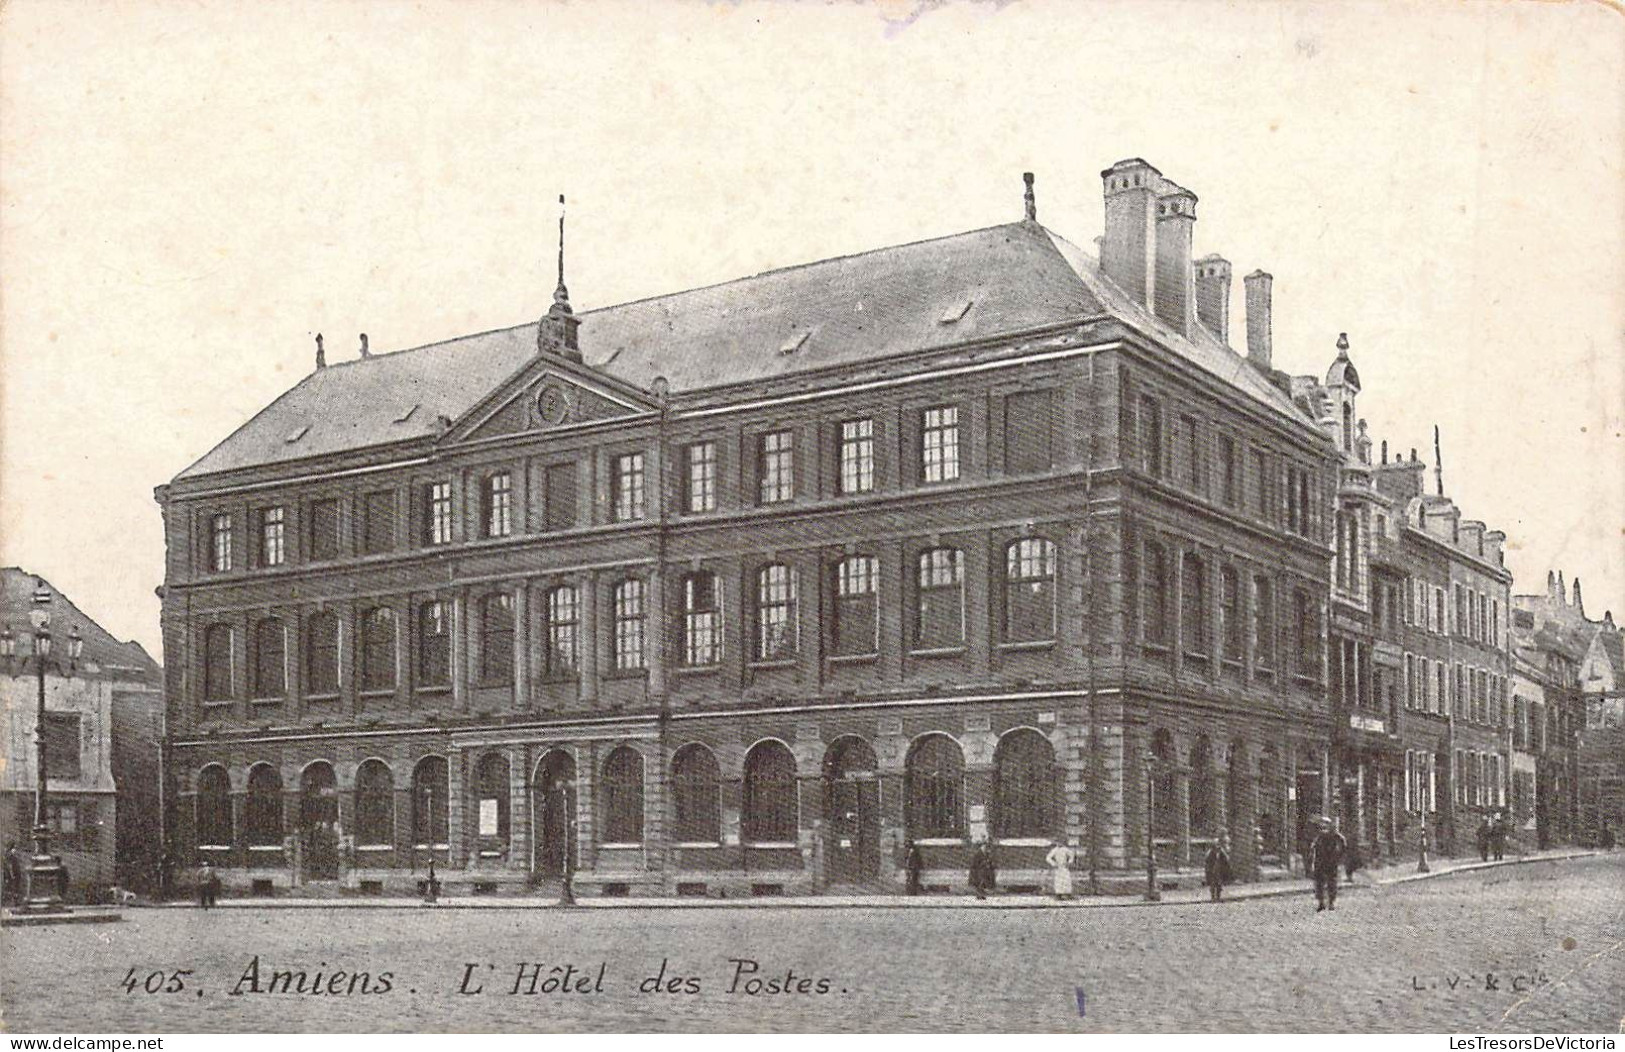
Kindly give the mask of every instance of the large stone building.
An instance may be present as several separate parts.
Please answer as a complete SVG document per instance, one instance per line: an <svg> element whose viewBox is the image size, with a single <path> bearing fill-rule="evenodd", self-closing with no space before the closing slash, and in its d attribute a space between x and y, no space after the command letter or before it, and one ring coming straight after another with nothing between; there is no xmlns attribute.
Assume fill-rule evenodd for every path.
<svg viewBox="0 0 1625 1052"><path fill-rule="evenodd" d="M926 887L963 887L973 842L991 839L1005 886L1038 885L1047 844L1064 838L1106 883L1134 880L1150 833L1164 869L1186 880L1207 842L1228 832L1243 873L1285 863L1307 816L1327 809L1333 781L1326 694L1331 512L1342 459L1335 441L1270 379L1270 275L1246 277L1247 355L1230 349L1230 263L1192 256L1196 196L1133 159L1102 172L1105 226L1098 259L1038 223L1030 179L1024 220L577 314L562 280L542 321L396 353L370 354L317 369L158 492L168 543L162 622L168 663L172 845L182 860L213 859L232 888L411 888L433 858L450 885L486 893L552 884L571 859L577 887L602 893L763 894L838 886L900 887L908 846L920 849Z"/></svg>
<svg viewBox="0 0 1625 1052"><path fill-rule="evenodd" d="M8 653L0 657L0 693L4 700L5 759L0 768L0 836L7 843L29 844L36 811L38 686L30 613L38 608L48 613L56 649L46 674L47 822L53 833L51 847L68 869L70 899L91 900L110 884L149 889L156 883L162 839L159 764L162 710L162 671L138 643L119 641L42 580L16 567L0 567L0 642ZM84 641L80 661L70 664L65 645L71 630ZM35 595L48 597L48 603L36 603Z"/></svg>

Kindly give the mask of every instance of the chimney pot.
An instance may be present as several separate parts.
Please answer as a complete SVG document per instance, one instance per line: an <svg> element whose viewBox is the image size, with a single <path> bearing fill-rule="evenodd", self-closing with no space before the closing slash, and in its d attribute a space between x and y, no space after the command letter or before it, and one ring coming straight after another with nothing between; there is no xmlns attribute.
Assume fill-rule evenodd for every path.
<svg viewBox="0 0 1625 1052"><path fill-rule="evenodd" d="M370 357L367 334L361 332L360 337L360 357L365 358Z"/></svg>
<svg viewBox="0 0 1625 1052"><path fill-rule="evenodd" d="M1272 275L1261 270L1256 270L1244 277L1247 333L1247 357L1254 367L1267 375L1272 369Z"/></svg>
<svg viewBox="0 0 1625 1052"><path fill-rule="evenodd" d="M1196 215L1196 194L1164 179L1163 192L1156 197L1154 309L1159 318L1186 338L1194 335L1196 314L1195 279L1191 253Z"/></svg>
<svg viewBox="0 0 1625 1052"><path fill-rule="evenodd" d="M316 348L316 367L319 369L326 367L324 344L323 335L318 333L315 338Z"/></svg>
<svg viewBox="0 0 1625 1052"><path fill-rule="evenodd" d="M1024 186L1024 216L1027 221L1036 222L1036 201L1034 185L1035 177L1034 172L1024 172L1023 176Z"/></svg>
<svg viewBox="0 0 1625 1052"><path fill-rule="evenodd" d="M1223 343L1229 344L1228 325L1232 270L1230 263L1217 254L1210 254L1195 263L1196 303L1197 315L1205 327Z"/></svg>
<svg viewBox="0 0 1625 1052"><path fill-rule="evenodd" d="M1148 309L1153 308L1156 277L1155 258L1157 208L1155 199L1163 184L1161 173L1141 158L1129 158L1118 162L1102 172L1105 218L1101 257L1102 272L1133 300Z"/></svg>

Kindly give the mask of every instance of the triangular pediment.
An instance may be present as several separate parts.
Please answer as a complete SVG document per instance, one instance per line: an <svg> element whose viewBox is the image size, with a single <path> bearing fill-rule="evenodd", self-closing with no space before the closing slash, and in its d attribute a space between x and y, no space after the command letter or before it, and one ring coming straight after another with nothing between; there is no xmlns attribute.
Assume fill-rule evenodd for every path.
<svg viewBox="0 0 1625 1052"><path fill-rule="evenodd" d="M470 442L509 435L532 434L657 411L659 406L651 394L618 379L601 373L588 366L549 354L540 355L516 372L451 425L441 442Z"/></svg>

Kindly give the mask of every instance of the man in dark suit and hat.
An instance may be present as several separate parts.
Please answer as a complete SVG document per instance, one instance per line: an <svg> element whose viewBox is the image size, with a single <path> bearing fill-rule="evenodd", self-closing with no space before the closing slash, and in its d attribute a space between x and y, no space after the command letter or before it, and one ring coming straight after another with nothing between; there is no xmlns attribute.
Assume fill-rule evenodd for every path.
<svg viewBox="0 0 1625 1052"><path fill-rule="evenodd" d="M1311 843L1310 852L1310 868L1317 900L1317 912L1329 909L1335 910L1340 865L1347 850L1347 841L1336 829L1330 817L1320 817L1319 822L1319 831Z"/></svg>

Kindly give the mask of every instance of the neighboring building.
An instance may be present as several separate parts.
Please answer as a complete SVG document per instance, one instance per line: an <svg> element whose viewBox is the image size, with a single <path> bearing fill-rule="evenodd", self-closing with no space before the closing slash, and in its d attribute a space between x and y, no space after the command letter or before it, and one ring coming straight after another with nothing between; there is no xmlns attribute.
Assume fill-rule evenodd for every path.
<svg viewBox="0 0 1625 1052"><path fill-rule="evenodd" d="M53 832L52 849L61 856L70 876L70 898L86 899L107 886L150 887L161 842L159 758L162 671L136 642L119 642L64 597L53 592L49 610L58 664L68 666L66 642L69 631L76 628L84 642L82 655L70 676L48 666L46 679L47 705L48 819ZM0 632L10 632L12 657L0 658L5 708L5 764L0 780L0 833L6 842L28 843L34 823L37 784L36 743L38 684L34 663L31 613L35 591L50 585L16 567L0 567Z"/></svg>
<svg viewBox="0 0 1625 1052"><path fill-rule="evenodd" d="M1503 532L1487 530L1482 522L1463 519L1455 503L1443 495L1442 471L1436 465L1435 494L1425 493L1425 466L1415 455L1390 461L1385 445L1381 463L1374 466L1376 489L1390 502L1381 517L1372 556L1380 578L1388 584L1380 630L1390 659L1397 658L1400 675L1394 682L1401 701L1388 705L1398 728L1398 760L1403 770L1403 817L1396 813L1395 842L1414 850L1425 827L1433 850L1463 854L1474 850L1474 830L1481 820L1507 807L1512 766L1510 612L1511 573L1504 567Z"/></svg>
<svg viewBox="0 0 1625 1052"><path fill-rule="evenodd" d="M1563 816L1563 837L1585 844L1598 844L1605 827L1618 839L1625 824L1625 689L1625 657L1621 634L1609 610L1599 622L1586 617L1579 579L1573 581L1572 598L1560 572L1548 574L1546 594L1515 597L1529 645L1547 661L1546 690L1561 682L1565 707L1554 716L1568 755L1553 756L1552 809ZM1570 760L1567 780L1562 780L1555 765L1562 759Z"/></svg>
<svg viewBox="0 0 1625 1052"><path fill-rule="evenodd" d="M163 626L168 666L173 848L183 861L214 859L231 888L412 888L433 858L446 882L486 893L556 881L573 843L575 882L590 893L763 894L840 885L899 889L909 844L921 850L926 886L964 887L972 841L992 838L1004 886L1038 886L1047 842L1065 838L1110 881L1139 881L1148 824L1164 866L1188 882L1207 842L1229 831L1242 873L1285 862L1306 816L1326 810L1333 774L1325 693L1332 498L1341 456L1327 435L1270 381L1269 275L1247 278L1248 359L1228 347L1229 263L1190 257L1196 197L1135 159L1102 172L1106 221L1100 261L1038 224L1029 186L1025 221L826 261L576 315L562 281L542 322L326 366L318 339L318 369L158 492L168 544Z"/></svg>

